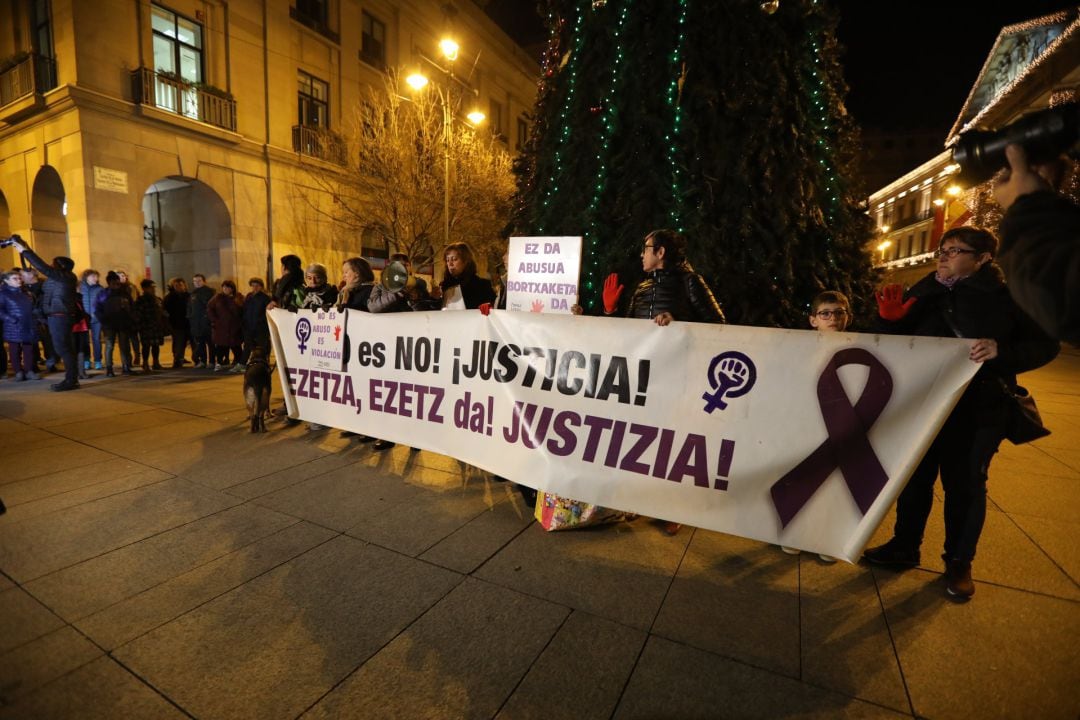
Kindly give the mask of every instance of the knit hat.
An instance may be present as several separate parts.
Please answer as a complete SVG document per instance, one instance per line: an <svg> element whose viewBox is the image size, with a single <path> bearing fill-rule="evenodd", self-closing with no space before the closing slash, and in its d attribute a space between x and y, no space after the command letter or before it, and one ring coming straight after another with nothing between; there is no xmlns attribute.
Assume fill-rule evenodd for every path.
<svg viewBox="0 0 1080 720"><path fill-rule="evenodd" d="M70 271L75 267L75 263L71 258L63 256L58 256L53 259L53 266L58 269L65 271Z"/></svg>

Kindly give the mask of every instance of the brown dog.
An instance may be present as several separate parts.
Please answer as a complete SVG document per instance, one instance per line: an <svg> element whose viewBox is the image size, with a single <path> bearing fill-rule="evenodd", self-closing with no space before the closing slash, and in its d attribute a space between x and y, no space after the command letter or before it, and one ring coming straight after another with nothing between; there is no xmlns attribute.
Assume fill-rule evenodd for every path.
<svg viewBox="0 0 1080 720"><path fill-rule="evenodd" d="M244 376L243 391L245 402L248 410L252 433L266 432L265 418L269 411L272 382L272 376L271 369L267 361L265 349L257 346L250 354Z"/></svg>

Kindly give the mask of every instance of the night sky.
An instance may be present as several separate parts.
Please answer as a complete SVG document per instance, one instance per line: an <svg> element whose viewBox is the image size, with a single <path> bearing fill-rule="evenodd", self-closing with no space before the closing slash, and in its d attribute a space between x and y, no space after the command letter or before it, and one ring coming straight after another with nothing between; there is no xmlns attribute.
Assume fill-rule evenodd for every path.
<svg viewBox="0 0 1080 720"><path fill-rule="evenodd" d="M1075 3L1045 0L957 2L917 0L889 3L866 0L837 0L841 11L839 38L846 51L843 62L849 87L847 109L863 127L899 130L920 129L940 131L942 138L955 121L1002 27L1075 6ZM522 45L545 41L546 32L536 10L537 0L491 0L486 3L488 14Z"/></svg>

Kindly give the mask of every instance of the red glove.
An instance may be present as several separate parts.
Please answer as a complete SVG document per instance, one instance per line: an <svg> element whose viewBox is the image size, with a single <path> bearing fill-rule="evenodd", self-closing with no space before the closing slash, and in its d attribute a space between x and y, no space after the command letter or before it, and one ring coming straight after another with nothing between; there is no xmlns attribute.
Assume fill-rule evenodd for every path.
<svg viewBox="0 0 1080 720"><path fill-rule="evenodd" d="M916 302L916 298L912 297L903 302L903 287L899 284L890 284L882 287L881 291L876 294L879 316L883 319L890 321L896 321L902 319Z"/></svg>
<svg viewBox="0 0 1080 720"><path fill-rule="evenodd" d="M611 273L605 280L602 293L603 301L606 315L614 313L617 308L619 298L624 288L623 285L618 284L618 277L617 273Z"/></svg>
<svg viewBox="0 0 1080 720"><path fill-rule="evenodd" d="M489 315L492 308L492 305L489 303L481 303L478 308L482 315L487 316Z"/></svg>

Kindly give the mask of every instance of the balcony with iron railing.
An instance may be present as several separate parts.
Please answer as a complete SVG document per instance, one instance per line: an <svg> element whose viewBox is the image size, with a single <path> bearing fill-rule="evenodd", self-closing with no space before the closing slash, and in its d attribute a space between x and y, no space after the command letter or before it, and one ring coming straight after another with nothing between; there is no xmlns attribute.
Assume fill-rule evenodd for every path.
<svg viewBox="0 0 1080 720"><path fill-rule="evenodd" d="M921 212L910 215L897 220L891 225L891 230L893 231L910 226L933 217L934 212L933 207Z"/></svg>
<svg viewBox="0 0 1080 720"><path fill-rule="evenodd" d="M56 64L55 59L32 53L24 53L15 57L0 70L0 120L9 121L15 117L43 106L43 94L57 86Z"/></svg>
<svg viewBox="0 0 1080 720"><path fill-rule="evenodd" d="M132 72L132 91L134 100L137 104L158 109L217 127L235 133L237 124L236 103L227 93L211 86L190 83L170 74L155 71L142 67Z"/></svg>
<svg viewBox="0 0 1080 720"><path fill-rule="evenodd" d="M347 158L347 146L343 137L328 129L299 125L292 127L292 137L294 151L300 154L341 165L345 165Z"/></svg>

